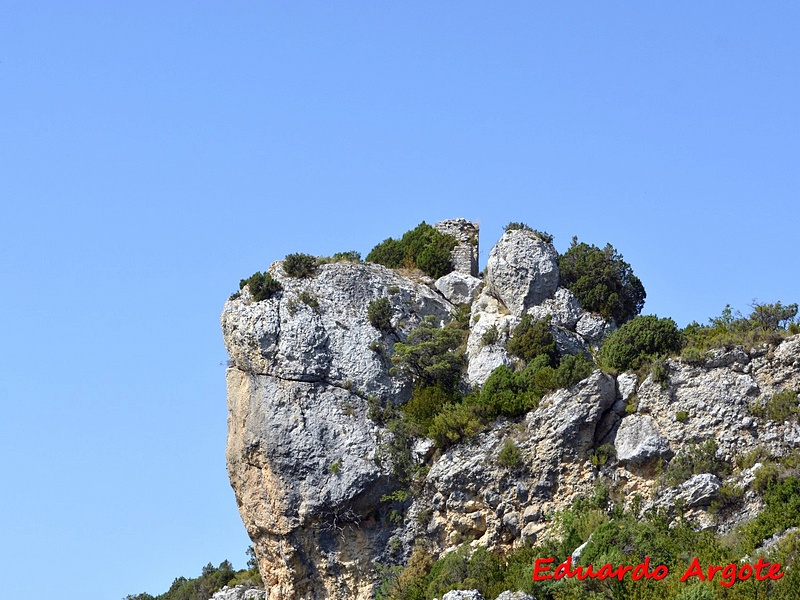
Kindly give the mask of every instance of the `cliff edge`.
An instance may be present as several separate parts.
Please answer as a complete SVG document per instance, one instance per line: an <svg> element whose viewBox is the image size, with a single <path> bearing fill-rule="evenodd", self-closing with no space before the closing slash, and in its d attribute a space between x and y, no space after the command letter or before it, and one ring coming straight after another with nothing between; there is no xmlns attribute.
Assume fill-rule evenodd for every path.
<svg viewBox="0 0 800 600"><path fill-rule="evenodd" d="M585 309L563 284L557 252L548 238L526 228L507 230L492 249L482 278L477 276L477 227L460 220L448 222L444 232L467 231L453 250L453 261L461 267L436 280L418 271L393 270L377 264L344 261L323 264L301 277L287 275L284 260L273 263L267 273L281 288L258 302L247 286L225 303L220 322L229 357L227 468L245 526L254 546L269 600L365 600L374 597L381 565L403 565L421 540L438 556L465 542L502 552L550 535L546 516L569 505L578 496L591 494L600 479L611 484L619 498L642 498L644 506L682 507L703 526L723 531L758 511L761 499L750 493L734 513L708 511L723 485L747 487L749 474L695 474L685 481L667 487L657 475L688 445L714 440L718 459L730 462L757 444L780 456L800 445L800 428L795 421L780 422L752 416L752 405L781 391L800 389L800 336L791 337L770 345L711 351L691 362L672 357L661 362L659 372L610 374L597 369L567 388L548 391L530 411L494 418L456 443L442 443L401 429L387 415L412 398L415 379L398 375L396 355L425 326L441 329L461 323L459 392L479 391L497 368L520 369L519 359L507 350L510 337L523 320L546 323L560 356L591 356L617 325L613 319Z"/></svg>

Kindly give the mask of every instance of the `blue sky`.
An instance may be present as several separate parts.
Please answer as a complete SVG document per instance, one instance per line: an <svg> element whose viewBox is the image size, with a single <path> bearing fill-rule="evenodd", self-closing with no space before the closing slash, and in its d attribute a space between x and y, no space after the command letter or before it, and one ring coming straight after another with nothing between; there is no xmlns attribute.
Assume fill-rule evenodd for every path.
<svg viewBox="0 0 800 600"><path fill-rule="evenodd" d="M717 315L727 302L745 312L751 300L800 302L797 272L800 171L800 7L791 3L720 3L480 2L26 2L7 0L0 8L0 273L1 280L0 443L0 561L7 573L3 595L113 600L144 591L161 594L176 576L197 576L203 565L228 559L243 568L248 543L224 469L226 418L223 349L217 315L239 280L294 251L323 255L353 249L361 252L424 221L461 217L481 221L481 262L507 222L522 221L551 233L562 252L573 236L601 246L610 241L632 266L648 293L644 312L673 317L680 325Z"/></svg>

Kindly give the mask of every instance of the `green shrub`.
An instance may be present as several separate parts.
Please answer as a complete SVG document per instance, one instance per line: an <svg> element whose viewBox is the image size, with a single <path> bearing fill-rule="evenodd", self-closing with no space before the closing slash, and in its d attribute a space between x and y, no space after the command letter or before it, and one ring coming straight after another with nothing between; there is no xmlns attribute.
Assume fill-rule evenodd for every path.
<svg viewBox="0 0 800 600"><path fill-rule="evenodd" d="M758 446L745 453L736 457L735 462L737 467L742 470L748 469L752 467L757 463L763 463L770 459L771 457L770 453L762 446Z"/></svg>
<svg viewBox="0 0 800 600"><path fill-rule="evenodd" d="M591 464L597 467L607 464L608 460L616 456L616 449L614 445L609 443L610 444L604 444L596 448L590 458Z"/></svg>
<svg viewBox="0 0 800 600"><path fill-rule="evenodd" d="M578 299L584 309L601 314L605 318L613 318L619 325L635 317L643 309L646 293L640 280L634 275L630 266L616 250L608 243L602 250L595 246L577 242L577 238L573 238L571 248L558 259L561 276L561 284L569 289Z"/></svg>
<svg viewBox="0 0 800 600"><path fill-rule="evenodd" d="M522 463L522 454L514 440L509 437L505 439L504 445L498 455L498 462L503 466L507 468L514 468L518 466Z"/></svg>
<svg viewBox="0 0 800 600"><path fill-rule="evenodd" d="M482 430L483 424L474 407L463 404L445 404L441 412L434 417L428 430L428 436L432 438L438 447L444 449L467 438L474 436Z"/></svg>
<svg viewBox="0 0 800 600"><path fill-rule="evenodd" d="M371 325L380 331L387 332L392 330L391 320L393 312L391 302L388 298L380 298L370 302L368 306L368 319Z"/></svg>
<svg viewBox="0 0 800 600"><path fill-rule="evenodd" d="M283 289L282 285L268 273L257 272L249 278L240 281L240 289L243 289L246 284L254 301L257 302L269 299L275 294Z"/></svg>
<svg viewBox="0 0 800 600"><path fill-rule="evenodd" d="M484 332L481 337L481 345L486 346L491 345L497 342L499 338L499 331L495 323Z"/></svg>
<svg viewBox="0 0 800 600"><path fill-rule="evenodd" d="M753 303L751 315L743 317L739 311L733 311L730 305L726 305L720 316L709 319L709 325L701 325L696 322L689 324L682 332L685 348L682 354L697 355L713 348L731 348L737 346L748 348L765 343L776 343L786 336L798 332L798 326L795 320L798 304L783 305L779 302L773 304Z"/></svg>
<svg viewBox="0 0 800 600"><path fill-rule="evenodd" d="M355 251L346 251L344 252L339 252L327 257L316 257L316 264L317 266L325 264L340 263L361 263L361 256L359 252Z"/></svg>
<svg viewBox="0 0 800 600"><path fill-rule="evenodd" d="M283 270L287 276L297 278L306 278L311 277L316 273L317 265L317 258L311 255L300 253L294 253L286 256L283 262Z"/></svg>
<svg viewBox="0 0 800 600"><path fill-rule="evenodd" d="M765 411L766 417L770 420L783 422L798 416L798 404L797 393L791 389L787 388L772 395L765 405Z"/></svg>
<svg viewBox="0 0 800 600"><path fill-rule="evenodd" d="M547 355L551 367L556 365L558 358L558 353L555 340L550 330L550 317L535 321L531 315L524 315L512 332L506 346L508 352L528 362L541 355Z"/></svg>
<svg viewBox="0 0 800 600"><path fill-rule="evenodd" d="M384 567L379 571L380 581L376 594L376 600L429 600L426 595L427 577L431 569L433 562L430 552L423 545L416 545L413 550L410 559L405 567Z"/></svg>
<svg viewBox="0 0 800 600"><path fill-rule="evenodd" d="M502 364L490 374L479 394L474 400L476 405L480 406L486 419L490 420L502 415L513 417L524 414L537 406L541 398L541 390L536 388L532 378L536 368L530 366L522 372L515 372ZM545 356L542 361L547 361ZM541 360L537 365L541 364Z"/></svg>
<svg viewBox="0 0 800 600"><path fill-rule="evenodd" d="M311 308L315 311L319 312L319 304L318 297L312 293L304 290L298 294L298 299Z"/></svg>
<svg viewBox="0 0 800 600"><path fill-rule="evenodd" d="M684 423L688 421L689 416L688 412L684 411L680 411L675 414L675 420L681 423Z"/></svg>
<svg viewBox="0 0 800 600"><path fill-rule="evenodd" d="M526 223L522 222L515 222L511 221L504 227L504 231L521 230L529 230L531 229Z"/></svg>
<svg viewBox="0 0 800 600"><path fill-rule="evenodd" d="M471 305L468 303L464 303L456 306L453 315L453 320L462 326L466 329L469 327L469 323L471 311Z"/></svg>
<svg viewBox="0 0 800 600"><path fill-rule="evenodd" d="M411 398L402 408L403 413L410 419L421 427L423 431L427 432L435 416L440 413L443 408L446 404L455 402L454 394L445 390L440 386L433 386L421 387L419 386L414 388Z"/></svg>
<svg viewBox="0 0 800 600"><path fill-rule="evenodd" d="M561 358L555 373L555 382L556 389L567 389L586 378L594 371L595 366L584 354L580 353L575 355L566 355Z"/></svg>
<svg viewBox="0 0 800 600"><path fill-rule="evenodd" d="M246 570L235 571L229 561L225 560L216 568L210 563L203 567L200 577L188 579L184 577L176 577L168 591L155 597L149 594L128 595L125 600L206 600L226 585L234 585L238 583L257 585L261 583L257 568Z"/></svg>
<svg viewBox="0 0 800 600"><path fill-rule="evenodd" d="M670 461L661 478L662 483L668 486L676 486L686 481L694 475L707 473L711 473L722 478L730 472L730 465L717 457L718 444L714 439L709 439L702 443L689 443Z"/></svg>
<svg viewBox="0 0 800 600"><path fill-rule="evenodd" d="M661 319L652 315L636 317L606 337L598 355L598 361L602 367L619 372L639 369L650 359L658 355L666 355L680 351L681 345L681 335L674 321L670 318Z"/></svg>
<svg viewBox="0 0 800 600"><path fill-rule="evenodd" d="M381 411L375 422L383 422L388 433L387 437L381 434L380 441L375 456L375 461L378 466L390 464L395 477L404 485L410 485L415 474L419 472L420 467L416 461L412 451L414 438L419 436L418 428L401 414L400 411L390 405L381 409L377 407L375 412ZM372 414L373 404L368 400Z"/></svg>
<svg viewBox="0 0 800 600"><path fill-rule="evenodd" d="M800 480L796 477L790 477L782 481L771 484L764 495L766 507L757 517L743 526L741 532L749 547L757 547L764 540L791 527L800 526Z"/></svg>
<svg viewBox="0 0 800 600"><path fill-rule="evenodd" d="M650 356L645 365L646 371L652 376L653 380L661 385L661 387L666 387L668 382L669 371L665 356L660 355Z"/></svg>
<svg viewBox="0 0 800 600"><path fill-rule="evenodd" d="M763 493L775 483L780 480L781 470L777 464L771 461L766 461L760 468L755 471L754 475L754 479L752 483L752 488L759 493Z"/></svg>
<svg viewBox="0 0 800 600"><path fill-rule="evenodd" d="M548 392L562 388L568 388L592 373L593 366L584 355L568 355L562 358L557 368L550 367L550 357L543 354L534 358L523 371L514 371L503 365L493 371L478 394L468 397L465 402L479 407L482 416L488 421L502 415L510 417L519 416L537 407L540 400Z"/></svg>
<svg viewBox="0 0 800 600"><path fill-rule="evenodd" d="M394 375L407 378L417 386L434 386L439 385L448 390L454 390L459 380L464 363L463 345L466 335L466 330L455 327L438 327L434 316L427 316L419 326L410 333L405 343L397 342L394 347L395 353L392 359L394 366L390 372Z"/></svg>
<svg viewBox="0 0 800 600"><path fill-rule="evenodd" d="M706 352L694 346L690 346L683 349L680 356L683 361L692 364L698 364L703 362L707 356Z"/></svg>
<svg viewBox="0 0 800 600"><path fill-rule="evenodd" d="M726 484L721 486L718 490L717 498L712 501L711 507L713 511L717 512L734 506L740 503L744 497L745 492L744 488L731 484Z"/></svg>
<svg viewBox="0 0 800 600"><path fill-rule="evenodd" d="M780 301L773 304L759 303L755 303L751 306L753 310L749 317L749 320L754 328L762 331L773 332L787 329L788 326L793 323L798 311L798 303L791 304L784 306Z"/></svg>
<svg viewBox="0 0 800 600"><path fill-rule="evenodd" d="M383 265L392 268L418 268L432 277L437 279L447 274L453 270L450 258L451 253L457 242L453 236L443 234L423 221L420 225L404 234L400 240L389 238L374 247L366 257L366 261Z"/></svg>

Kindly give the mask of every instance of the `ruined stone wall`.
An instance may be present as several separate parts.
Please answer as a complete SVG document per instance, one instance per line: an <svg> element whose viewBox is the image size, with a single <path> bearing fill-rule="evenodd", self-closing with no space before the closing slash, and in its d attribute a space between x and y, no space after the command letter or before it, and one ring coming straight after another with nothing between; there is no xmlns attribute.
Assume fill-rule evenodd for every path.
<svg viewBox="0 0 800 600"><path fill-rule="evenodd" d="M451 261L455 271L474 276L478 275L479 226L477 222L471 222L463 218L442 221L433 225L439 232L455 237L458 242L451 255Z"/></svg>

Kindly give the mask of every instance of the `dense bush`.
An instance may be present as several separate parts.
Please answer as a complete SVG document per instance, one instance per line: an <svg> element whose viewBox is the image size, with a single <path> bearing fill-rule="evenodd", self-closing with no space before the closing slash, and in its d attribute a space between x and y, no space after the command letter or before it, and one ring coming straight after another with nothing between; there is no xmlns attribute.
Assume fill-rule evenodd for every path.
<svg viewBox="0 0 800 600"><path fill-rule="evenodd" d="M531 315L524 315L512 332L510 338L506 344L506 351L528 362L540 355L546 355L551 366L557 364L558 354L554 337L550 331L550 317L534 321Z"/></svg>
<svg viewBox="0 0 800 600"><path fill-rule="evenodd" d="M391 371L393 375L405 377L418 386L440 386L448 390L454 390L460 377L464 363L463 344L467 333L456 321L452 322L452 326L439 327L434 316L427 316L419 326L410 333L405 343L397 342L394 347L395 353L392 359L394 366Z"/></svg>
<svg viewBox="0 0 800 600"><path fill-rule="evenodd" d="M693 321L682 332L684 343L683 357L692 360L702 359L706 351L713 348L731 348L737 346L752 347L765 343L776 343L786 336L798 333L798 326L795 320L798 308L797 304L784 305L779 302L773 304L753 303L751 314L745 317L738 311L733 311L730 305L726 305L720 316L709 319L709 323L705 326Z"/></svg>
<svg viewBox="0 0 800 600"><path fill-rule="evenodd" d="M278 280L273 279L269 273L256 272L249 278L240 281L240 289L247 285L253 300L257 302L269 299L276 293L284 289Z"/></svg>
<svg viewBox="0 0 800 600"><path fill-rule="evenodd" d="M646 293L640 279L634 275L630 266L616 250L608 243L603 250L595 246L577 242L573 237L572 247L558 259L561 276L561 284L569 289L579 300L584 309L601 314L605 318L612 318L620 325L638 314L643 307Z"/></svg>
<svg viewBox="0 0 800 600"><path fill-rule="evenodd" d="M286 256L283 262L283 269L287 276L297 278L304 278L311 277L316 273L317 265L317 258L311 255L300 253L294 253Z"/></svg>
<svg viewBox="0 0 800 600"><path fill-rule="evenodd" d="M496 368L488 378L476 398L469 399L482 408L485 419L491 420L501 415L514 417L524 414L538 405L542 395L542 390L536 384L534 380L536 372L542 367L546 366L546 356L545 359L531 363L524 371L516 372L503 365Z"/></svg>
<svg viewBox="0 0 800 600"><path fill-rule="evenodd" d="M405 233L400 240L388 238L373 248L367 256L365 261L381 264L390 268L418 268L435 279L441 277L452 271L450 255L457 242L453 236L442 234L424 221L414 229Z"/></svg>
<svg viewBox="0 0 800 600"><path fill-rule="evenodd" d="M748 545L754 547L776 533L780 533L791 527L800 526L800 478L794 477L790 477L786 479L772 484L767 490L764 497L766 507L756 518L742 526L741 532Z"/></svg>
<svg viewBox="0 0 800 600"><path fill-rule="evenodd" d="M783 422L793 418L797 418L800 409L796 392L789 387L772 395L763 405L757 404L750 407L750 411L753 415L770 420Z"/></svg>
<svg viewBox="0 0 800 600"><path fill-rule="evenodd" d="M793 323L798 311L798 303L783 306L780 301L774 304L754 303L752 306L753 310L749 317L749 319L754 328L764 331L777 331L780 329L786 329Z"/></svg>
<svg viewBox="0 0 800 600"><path fill-rule="evenodd" d="M155 597L146 593L134 595L128 595L124 600L207 600L224 586L247 585L257 587L263 586L255 560L248 560L248 569L236 571L228 560L224 561L216 568L210 563L203 567L201 575L196 578L179 577L174 580L168 591Z"/></svg>
<svg viewBox="0 0 800 600"><path fill-rule="evenodd" d="M702 443L690 443L683 447L679 453L670 461L661 478L662 483L668 486L676 486L686 481L694 475L706 473L710 473L722 478L730 473L731 465L720 459L717 455L718 446L715 440L709 439Z"/></svg>
<svg viewBox="0 0 800 600"><path fill-rule="evenodd" d="M522 454L514 440L510 437L505 439L503 447L498 455L498 462L503 466L507 468L514 468L518 466L522 463Z"/></svg>
<svg viewBox="0 0 800 600"><path fill-rule="evenodd" d="M371 325L382 332L387 332L392 329L391 320L393 312L391 302L388 298L380 298L370 302L368 306L368 319Z"/></svg>
<svg viewBox="0 0 800 600"><path fill-rule="evenodd" d="M444 449L467 438L474 436L483 429L484 424L474 406L447 403L442 409L432 420L427 432L428 437L432 438L438 447Z"/></svg>
<svg viewBox="0 0 800 600"><path fill-rule="evenodd" d="M402 408L404 414L415 423L419 425L425 434L430 427L435 416L440 413L445 405L457 401L453 393L444 389L440 386L429 386L425 387L417 386L413 391L411 398Z"/></svg>
<svg viewBox="0 0 800 600"><path fill-rule="evenodd" d="M502 365L493 371L478 394L469 397L464 401L479 408L483 417L488 421L501 415L512 417L519 416L535 408L546 393L557 389L570 387L588 376L594 368L591 362L582 354L564 356L556 368L550 366L550 359L547 355L541 354L531 361L523 371L514 371Z"/></svg>
<svg viewBox="0 0 800 600"><path fill-rule="evenodd" d="M598 355L598 361L602 367L620 372L628 370L637 370L655 356L676 353L680 351L682 343L681 334L672 318L659 318L652 315L647 315L634 318L606 337Z"/></svg>

